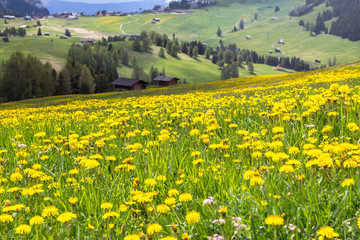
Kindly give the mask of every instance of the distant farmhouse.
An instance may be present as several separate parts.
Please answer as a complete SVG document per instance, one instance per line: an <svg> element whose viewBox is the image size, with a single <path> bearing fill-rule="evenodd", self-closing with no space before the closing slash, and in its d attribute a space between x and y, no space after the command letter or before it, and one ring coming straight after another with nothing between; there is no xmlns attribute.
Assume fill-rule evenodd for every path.
<svg viewBox="0 0 360 240"><path fill-rule="evenodd" d="M59 12L53 15L53 17L57 18L61 18L71 20L80 20L77 18L84 15L83 13L73 12L66 11L64 12Z"/></svg>
<svg viewBox="0 0 360 240"><path fill-rule="evenodd" d="M279 39L278 42L278 44L282 45L285 44L284 40L283 39Z"/></svg>
<svg viewBox="0 0 360 240"><path fill-rule="evenodd" d="M9 38L5 37L1 39L3 40L1 41L5 42L9 42Z"/></svg>
<svg viewBox="0 0 360 240"><path fill-rule="evenodd" d="M163 13L165 9L166 8L162 5L155 5L152 11L152 12L156 14L159 13Z"/></svg>
<svg viewBox="0 0 360 240"><path fill-rule="evenodd" d="M32 21L32 18L31 17L27 15L27 16L24 17L23 20L28 21Z"/></svg>
<svg viewBox="0 0 360 240"><path fill-rule="evenodd" d="M174 77L159 76L154 79L153 80L159 88L160 87L166 87L172 85L176 85L177 83L180 79L179 79L175 77Z"/></svg>
<svg viewBox="0 0 360 240"><path fill-rule="evenodd" d="M15 20L15 16L9 15L4 15L3 18L6 19L11 20Z"/></svg>
<svg viewBox="0 0 360 240"><path fill-rule="evenodd" d="M68 15L67 20L78 20L80 19L76 16L71 16L73 15L69 16Z"/></svg>
<svg viewBox="0 0 360 240"><path fill-rule="evenodd" d="M114 91L118 92L118 91L137 90L141 90L146 88L146 86L148 83L142 80L136 79L123 78L119 78L117 79L110 84L114 85Z"/></svg>
<svg viewBox="0 0 360 240"><path fill-rule="evenodd" d="M80 42L85 43L89 43L94 44L95 43L95 39L91 38L87 38L85 39L80 39Z"/></svg>
<svg viewBox="0 0 360 240"><path fill-rule="evenodd" d="M121 37L125 37L134 38L140 37L140 34L122 34Z"/></svg>
<svg viewBox="0 0 360 240"><path fill-rule="evenodd" d="M190 8L197 8L206 6L215 5L216 3L216 1L214 0L189 0L188 3L190 4Z"/></svg>
<svg viewBox="0 0 360 240"><path fill-rule="evenodd" d="M251 36L249 35L247 35L246 38L246 40L251 40Z"/></svg>

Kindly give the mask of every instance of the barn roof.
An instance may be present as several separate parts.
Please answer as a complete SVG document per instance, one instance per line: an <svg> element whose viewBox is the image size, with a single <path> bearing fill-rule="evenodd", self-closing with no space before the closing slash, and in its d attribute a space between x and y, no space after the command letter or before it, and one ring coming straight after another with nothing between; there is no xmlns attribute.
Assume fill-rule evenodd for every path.
<svg viewBox="0 0 360 240"><path fill-rule="evenodd" d="M139 82L144 82L142 83L148 84L148 83L142 80L136 79L123 78L119 78L117 79L111 83L112 85L129 86L129 87L134 85L135 84Z"/></svg>
<svg viewBox="0 0 360 240"><path fill-rule="evenodd" d="M159 76L154 79L152 80L157 81L167 81L168 82L172 80L173 79L175 79L180 80L178 78L174 77Z"/></svg>

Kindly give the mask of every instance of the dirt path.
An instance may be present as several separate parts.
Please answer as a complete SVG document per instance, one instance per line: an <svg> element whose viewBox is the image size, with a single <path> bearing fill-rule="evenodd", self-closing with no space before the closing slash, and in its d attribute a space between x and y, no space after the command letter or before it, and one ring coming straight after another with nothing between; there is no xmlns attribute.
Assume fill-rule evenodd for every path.
<svg viewBox="0 0 360 240"><path fill-rule="evenodd" d="M133 15L129 15L127 16L136 19L133 21L129 21L131 22L124 23L120 25L119 30L122 31L123 34L126 34L126 32L122 29L123 25L128 24L139 21L141 19L131 16Z"/></svg>

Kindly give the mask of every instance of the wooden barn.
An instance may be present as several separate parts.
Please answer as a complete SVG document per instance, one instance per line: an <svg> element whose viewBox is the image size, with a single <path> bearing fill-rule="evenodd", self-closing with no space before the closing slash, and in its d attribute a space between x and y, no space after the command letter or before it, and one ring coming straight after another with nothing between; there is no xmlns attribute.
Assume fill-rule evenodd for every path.
<svg viewBox="0 0 360 240"><path fill-rule="evenodd" d="M160 87L164 87L172 85L176 85L179 79L175 77L174 77L159 76L154 79L153 80L159 88Z"/></svg>
<svg viewBox="0 0 360 240"><path fill-rule="evenodd" d="M148 83L142 80L137 79L119 78L117 79L110 84L114 85L114 91L119 91L136 90L141 90L146 88L146 86Z"/></svg>

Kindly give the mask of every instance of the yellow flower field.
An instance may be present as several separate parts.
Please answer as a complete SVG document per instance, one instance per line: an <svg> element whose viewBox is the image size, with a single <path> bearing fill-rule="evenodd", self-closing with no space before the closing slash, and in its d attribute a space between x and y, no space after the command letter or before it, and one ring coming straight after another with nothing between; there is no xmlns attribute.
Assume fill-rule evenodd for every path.
<svg viewBox="0 0 360 240"><path fill-rule="evenodd" d="M157 240L188 239L360 239L360 119L360 66L356 65L308 74L289 75L282 80L273 76L261 77L261 83L256 78L227 80L208 84L211 90L166 95L167 88L159 90L159 94L151 96L144 95L139 97L75 100L65 103L34 108L18 105L16 109L0 110L0 239L153 239Z"/></svg>

